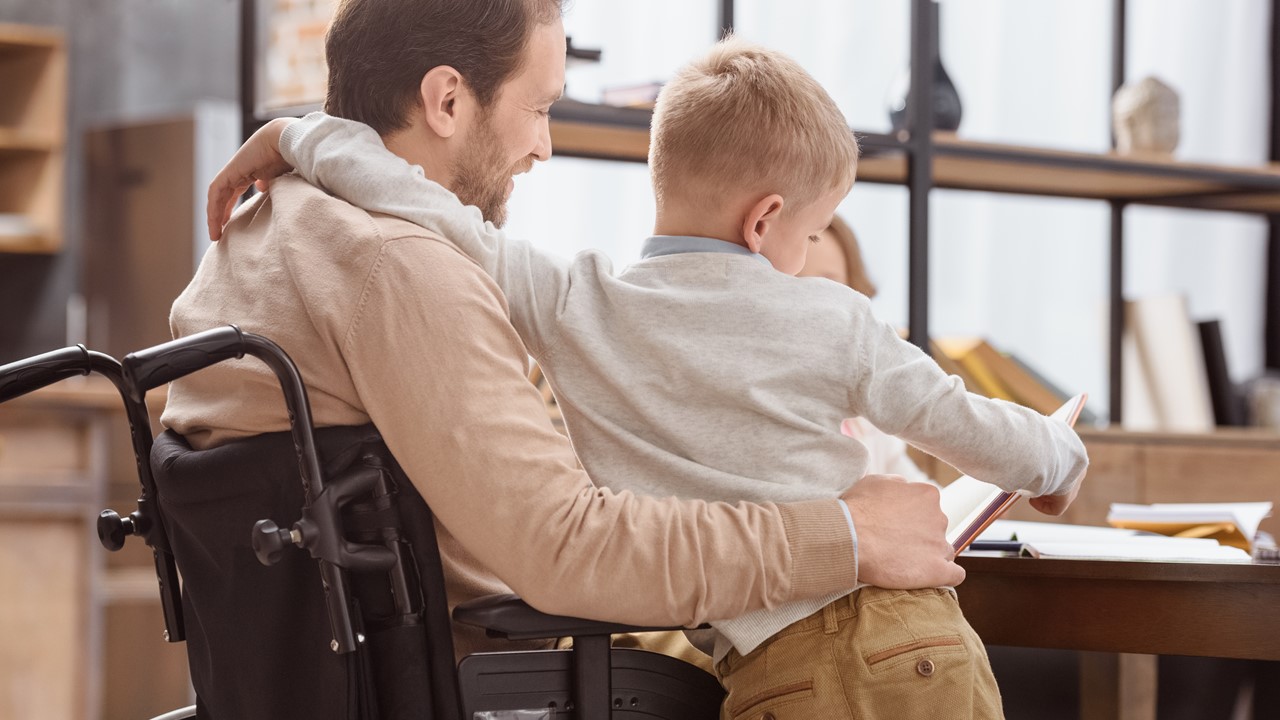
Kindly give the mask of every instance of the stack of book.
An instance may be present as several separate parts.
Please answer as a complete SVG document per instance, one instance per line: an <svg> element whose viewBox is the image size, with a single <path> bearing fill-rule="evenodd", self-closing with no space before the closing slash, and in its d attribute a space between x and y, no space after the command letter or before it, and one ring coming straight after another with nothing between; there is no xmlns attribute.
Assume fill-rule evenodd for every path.
<svg viewBox="0 0 1280 720"><path fill-rule="evenodd" d="M999 351L988 341L980 337L939 338L931 342L931 353L934 359L946 373L960 377L969 391L989 397L1014 402L1050 416L1072 397L1055 385L1017 356ZM1087 410L1083 410L1079 422L1084 425L1096 425L1096 417Z"/></svg>
<svg viewBox="0 0 1280 720"><path fill-rule="evenodd" d="M1165 293L1125 302L1125 333L1122 343L1123 362L1124 426L1129 429L1192 432L1210 431L1216 426L1236 426L1246 424L1244 405L1229 377L1221 325L1218 320L1192 321L1185 296Z"/></svg>

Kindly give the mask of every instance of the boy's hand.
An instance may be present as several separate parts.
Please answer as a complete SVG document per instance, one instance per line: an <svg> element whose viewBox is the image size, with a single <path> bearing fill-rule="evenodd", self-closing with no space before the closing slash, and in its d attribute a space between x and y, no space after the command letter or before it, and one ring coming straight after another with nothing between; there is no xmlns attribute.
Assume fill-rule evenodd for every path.
<svg viewBox="0 0 1280 720"><path fill-rule="evenodd" d="M1031 498L1028 502L1036 510L1046 515L1057 516L1062 515L1078 495L1081 482L1077 481L1068 493L1057 495L1048 495Z"/></svg>
<svg viewBox="0 0 1280 720"><path fill-rule="evenodd" d="M253 184L261 191L266 192L268 181L290 171L292 167L285 162L279 151L279 142L284 129L295 120L291 118L277 118L267 123L253 134L235 154L214 179L208 189L207 222L210 239L216 243L221 237L222 230L232 213L237 199Z"/></svg>
<svg viewBox="0 0 1280 720"><path fill-rule="evenodd" d="M947 519L941 510L939 490L928 483L908 483L903 477L887 475L867 475L842 495L853 517L858 547L858 581L888 589L917 589L958 585L965 579L965 571L954 562L954 550L945 538Z"/></svg>

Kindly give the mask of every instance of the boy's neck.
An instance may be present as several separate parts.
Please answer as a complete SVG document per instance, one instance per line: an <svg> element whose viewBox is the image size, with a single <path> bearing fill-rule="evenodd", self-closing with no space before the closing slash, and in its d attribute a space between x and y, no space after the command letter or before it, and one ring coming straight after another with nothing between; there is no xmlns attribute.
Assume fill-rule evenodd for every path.
<svg viewBox="0 0 1280 720"><path fill-rule="evenodd" d="M735 226L733 221L704 214L700 217L692 213L665 211L660 206L657 212L653 234L660 236L684 236L710 238L732 243L746 247L745 242L741 235L741 228Z"/></svg>

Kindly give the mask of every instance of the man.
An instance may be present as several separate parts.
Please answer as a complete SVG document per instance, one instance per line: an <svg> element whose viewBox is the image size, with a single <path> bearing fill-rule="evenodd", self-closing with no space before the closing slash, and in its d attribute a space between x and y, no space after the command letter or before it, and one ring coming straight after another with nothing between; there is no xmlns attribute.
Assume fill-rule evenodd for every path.
<svg viewBox="0 0 1280 720"><path fill-rule="evenodd" d="M525 380L526 351L511 326L506 300L486 274L447 241L400 220L367 214L294 177L284 177L235 216L172 311L172 330L182 336L230 321L275 339L295 358L308 385L318 426L374 423L437 517L451 603L511 588L544 612L651 625L689 625L852 588L857 580L896 589L958 584L964 572L951 561L935 489L886 477L865 478L837 501L733 505L637 496L596 488L576 464L570 446L551 428L536 390ZM392 150L500 224L515 175L550 157L548 110L563 88L565 43L559 0L349 0L342 5L327 37L328 112L370 124ZM163 421L199 447L287 427L264 367L246 362L222 365L174 384ZM253 179L223 172L210 191L211 234L218 236L217 212ZM459 654L489 647L478 632L455 629Z"/></svg>

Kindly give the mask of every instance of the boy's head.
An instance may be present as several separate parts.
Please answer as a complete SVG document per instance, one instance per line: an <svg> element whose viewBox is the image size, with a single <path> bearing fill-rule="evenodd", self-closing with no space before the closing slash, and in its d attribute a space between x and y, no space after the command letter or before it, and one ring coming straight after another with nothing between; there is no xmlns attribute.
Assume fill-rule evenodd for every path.
<svg viewBox="0 0 1280 720"><path fill-rule="evenodd" d="M801 269L810 239L828 226L836 207L853 185L859 149L844 117L826 91L794 61L780 53L730 37L717 44L710 53L682 68L660 93L653 117L649 159L657 205L660 231L707 235L742 244L766 256L777 269L793 274Z"/></svg>

